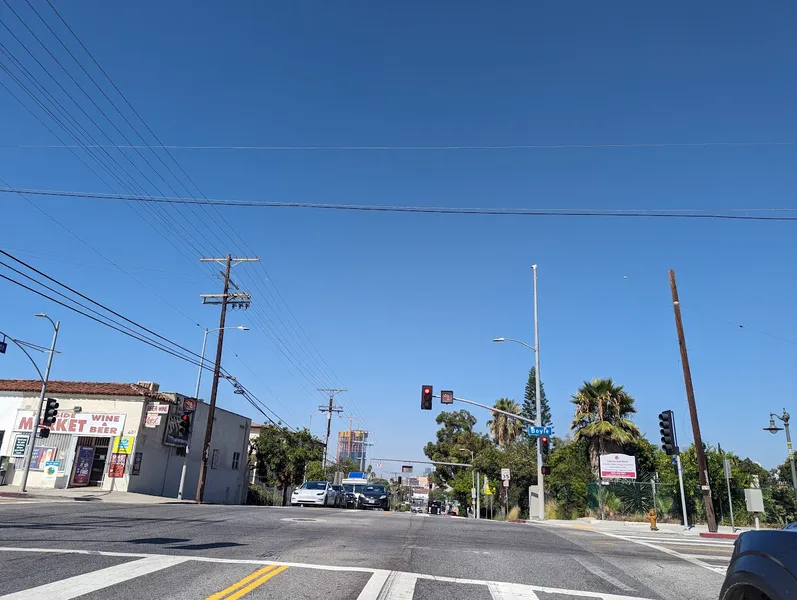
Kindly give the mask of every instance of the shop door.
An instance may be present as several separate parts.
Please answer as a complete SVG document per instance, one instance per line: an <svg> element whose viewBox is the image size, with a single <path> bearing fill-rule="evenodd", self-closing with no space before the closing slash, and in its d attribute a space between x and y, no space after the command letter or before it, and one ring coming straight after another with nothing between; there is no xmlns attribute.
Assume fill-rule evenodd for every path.
<svg viewBox="0 0 797 600"><path fill-rule="evenodd" d="M110 438L106 437L79 437L77 447L94 447L94 455L88 482L88 486L101 486L102 484L106 464L108 457L110 442Z"/></svg>

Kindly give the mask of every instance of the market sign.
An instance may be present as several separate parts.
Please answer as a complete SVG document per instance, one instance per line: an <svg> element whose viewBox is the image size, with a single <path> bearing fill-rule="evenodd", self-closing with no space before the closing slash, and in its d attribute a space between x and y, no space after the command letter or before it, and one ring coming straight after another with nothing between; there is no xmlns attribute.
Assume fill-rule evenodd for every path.
<svg viewBox="0 0 797 600"><path fill-rule="evenodd" d="M50 426L51 433L70 433L88 437L111 437L123 435L126 414L70 412L72 411L59 411L54 424ZM35 418L34 411L18 410L14 429L20 431L32 431Z"/></svg>
<svg viewBox="0 0 797 600"><path fill-rule="evenodd" d="M637 479L635 456L623 454L606 454L600 456L600 468L601 478L608 479Z"/></svg>

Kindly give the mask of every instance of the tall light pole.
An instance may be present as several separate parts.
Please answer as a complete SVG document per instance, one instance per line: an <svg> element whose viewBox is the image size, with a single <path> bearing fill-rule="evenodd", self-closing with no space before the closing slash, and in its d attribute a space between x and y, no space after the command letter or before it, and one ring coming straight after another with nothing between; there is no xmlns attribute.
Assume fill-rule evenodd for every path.
<svg viewBox="0 0 797 600"><path fill-rule="evenodd" d="M795 466L794 454L791 442L789 424L790 416L785 407L781 416L770 412L770 423L768 427L763 429L775 435L779 431L785 428L786 439L791 469L792 479L796 499L797 501L797 470ZM777 427L773 419L777 418L784 423L784 428Z"/></svg>
<svg viewBox="0 0 797 600"><path fill-rule="evenodd" d="M197 381L196 384L194 398L199 399L200 387L202 373L204 369L204 357L206 346L207 338L210 333L221 331L222 328L217 328L213 329L205 329L204 333L202 349L200 357ZM187 468L187 460L190 449L190 435L185 449L185 453L181 470L181 474L177 498L182 501ZM245 326L236 326L234 327L225 327L222 329L235 329L248 332L249 328Z"/></svg>
<svg viewBox="0 0 797 600"><path fill-rule="evenodd" d="M39 401L29 443L27 448L23 473L20 490L23 492L27 491L26 487L37 433L41 417L42 407L45 399L53 357L55 353L55 348L60 325L60 321L53 321L50 317L43 313L39 313L34 316L41 318L45 318L51 323L54 331L51 346L48 352L48 358L45 373L42 379L42 387Z"/></svg>
<svg viewBox="0 0 797 600"><path fill-rule="evenodd" d="M533 301L534 323L534 346L513 338L496 338L492 341L497 342L510 341L521 345L534 351L535 357L535 423L538 427L542 425L541 407L541 384L539 338L538 301L537 284L537 264L531 266L533 273ZM536 444L538 479L539 519L545 520L545 508L544 477L542 473L542 447L540 438L538 435Z"/></svg>

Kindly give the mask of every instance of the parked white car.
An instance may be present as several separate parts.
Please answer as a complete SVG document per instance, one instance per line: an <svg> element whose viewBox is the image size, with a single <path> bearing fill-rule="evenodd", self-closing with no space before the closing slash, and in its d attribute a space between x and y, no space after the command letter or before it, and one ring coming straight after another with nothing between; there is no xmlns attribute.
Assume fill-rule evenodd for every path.
<svg viewBox="0 0 797 600"><path fill-rule="evenodd" d="M293 493L291 497L291 506L315 505L324 506L334 506L336 502L337 493L329 482L323 481L306 481L297 489Z"/></svg>

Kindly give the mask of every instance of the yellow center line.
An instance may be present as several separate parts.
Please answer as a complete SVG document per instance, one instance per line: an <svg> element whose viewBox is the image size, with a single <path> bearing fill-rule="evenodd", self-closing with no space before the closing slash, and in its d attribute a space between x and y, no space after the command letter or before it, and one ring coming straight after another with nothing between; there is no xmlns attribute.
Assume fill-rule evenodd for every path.
<svg viewBox="0 0 797 600"><path fill-rule="evenodd" d="M234 592L247 584L253 580L270 572L276 568L276 565L268 565L236 582L224 589L208 597L206 600L222 600L226 595Z"/></svg>
<svg viewBox="0 0 797 600"><path fill-rule="evenodd" d="M277 568L265 574L265 575L251 583L237 592L227 597L226 600L237 600L278 574L288 569L288 566L281 566Z"/></svg>

